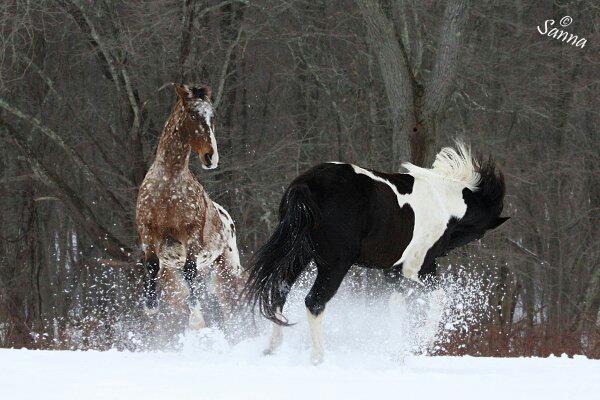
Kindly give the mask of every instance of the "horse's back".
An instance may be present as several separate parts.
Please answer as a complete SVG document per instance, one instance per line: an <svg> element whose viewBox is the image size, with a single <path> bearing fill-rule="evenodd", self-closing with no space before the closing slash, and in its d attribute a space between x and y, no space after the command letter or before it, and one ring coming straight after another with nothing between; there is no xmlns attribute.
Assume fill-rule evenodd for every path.
<svg viewBox="0 0 600 400"><path fill-rule="evenodd" d="M400 258L404 249L410 241L414 225L414 214L408 205L400 207L395 193L391 186L395 187L397 192L410 193L412 186L412 177L379 173L344 163L323 163L310 169L295 179L290 186L305 184L309 188L312 198L320 212L318 228L310 234L317 245L317 251L324 253L335 253L352 254L354 258L353 262L374 268L389 268Z"/></svg>

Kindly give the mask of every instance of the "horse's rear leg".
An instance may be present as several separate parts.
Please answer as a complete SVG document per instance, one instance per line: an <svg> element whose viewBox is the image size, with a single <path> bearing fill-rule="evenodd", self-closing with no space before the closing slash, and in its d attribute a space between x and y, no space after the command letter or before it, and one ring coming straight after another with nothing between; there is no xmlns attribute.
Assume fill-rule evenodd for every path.
<svg viewBox="0 0 600 400"><path fill-rule="evenodd" d="M322 325L326 305L336 293L352 263L339 262L328 264L317 264L317 276L315 281L305 300L305 304L307 309L307 315L312 343L311 362L316 365L323 361L323 355L324 351Z"/></svg>
<svg viewBox="0 0 600 400"><path fill-rule="evenodd" d="M282 311L291 288L300 274L292 275L287 278L280 287L276 297L273 301L276 306L276 315L281 321L283 318ZM268 355L274 354L282 343L283 337L283 326L278 324L273 323L273 327L267 348L263 352L263 354Z"/></svg>
<svg viewBox="0 0 600 400"><path fill-rule="evenodd" d="M148 278L145 283L144 291L145 299L145 309L147 314L152 314L158 311L157 286L159 270L160 270L159 259L154 252L150 252L144 255L144 266L148 273Z"/></svg>

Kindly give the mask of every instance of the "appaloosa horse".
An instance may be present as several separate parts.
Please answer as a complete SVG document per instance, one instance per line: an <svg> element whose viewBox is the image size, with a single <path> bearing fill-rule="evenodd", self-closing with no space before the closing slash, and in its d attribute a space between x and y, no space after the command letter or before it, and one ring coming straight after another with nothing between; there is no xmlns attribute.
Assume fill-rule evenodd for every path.
<svg viewBox="0 0 600 400"><path fill-rule="evenodd" d="M175 84L175 90L179 98L164 127L158 146L155 160L147 173L139 191L136 210L136 220L138 232L144 254L144 263L149 275L145 285L146 307L148 311L156 311L158 306L157 285L161 269L181 270L189 288L190 326L198 328L204 326L201 299L206 296L206 288L214 288L222 306L231 310L236 289L242 272L236 242L234 223L225 209L210 199L203 187L191 173L188 167L191 149L198 153L204 169L217 168L219 159L214 131L215 121L210 88L206 86L197 87ZM213 282L206 282L210 276L214 277Z"/></svg>
<svg viewBox="0 0 600 400"><path fill-rule="evenodd" d="M322 322L326 304L333 297L351 266L356 265L387 270L401 270L404 276L417 282L431 281L436 271L435 258L445 255L450 250L482 237L486 231L497 227L508 218L501 217L505 187L502 173L496 173L494 161L474 159L466 146L457 143L459 149L443 148L437 156L430 170L407 163L403 164L409 173L388 174L365 169L354 165L342 163L327 163L315 166L295 179L287 189L280 204L280 221L274 233L257 253L244 292L246 298L253 307L258 305L262 314L276 324L266 354L273 352L282 340L281 325L287 325L287 321L281 313L290 289L300 274L312 260L318 269L316 279L305 300L312 341L312 361L317 364L323 358Z"/></svg>

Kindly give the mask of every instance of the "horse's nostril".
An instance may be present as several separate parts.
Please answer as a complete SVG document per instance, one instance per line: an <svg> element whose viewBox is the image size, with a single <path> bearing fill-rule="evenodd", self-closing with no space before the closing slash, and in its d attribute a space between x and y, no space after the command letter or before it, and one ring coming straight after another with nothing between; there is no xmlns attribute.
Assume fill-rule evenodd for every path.
<svg viewBox="0 0 600 400"><path fill-rule="evenodd" d="M206 153L205 156L205 161L208 166L210 166L212 163L212 154L210 153Z"/></svg>

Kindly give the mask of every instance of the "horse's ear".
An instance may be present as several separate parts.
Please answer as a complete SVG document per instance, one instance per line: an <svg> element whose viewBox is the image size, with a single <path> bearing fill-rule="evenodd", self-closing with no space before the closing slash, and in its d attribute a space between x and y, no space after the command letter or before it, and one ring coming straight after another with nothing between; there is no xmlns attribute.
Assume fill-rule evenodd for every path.
<svg viewBox="0 0 600 400"><path fill-rule="evenodd" d="M191 95L189 88L185 85L180 84L176 83L173 83L174 88L179 98L185 101L187 99L192 96Z"/></svg>
<svg viewBox="0 0 600 400"><path fill-rule="evenodd" d="M193 98L197 98L202 100L205 101L210 101L211 99L212 91L209 85L203 85L203 86L191 88L191 93Z"/></svg>
<svg viewBox="0 0 600 400"><path fill-rule="evenodd" d="M496 218L496 219L491 225L488 229L494 229L498 227L511 218L509 217L498 217L500 218Z"/></svg>
<svg viewBox="0 0 600 400"><path fill-rule="evenodd" d="M197 87L174 83L174 87L176 92L180 99L185 100L183 101L198 99L205 101L210 101L212 92L210 87L206 85L201 86Z"/></svg>

